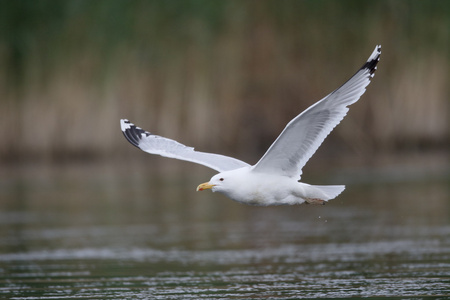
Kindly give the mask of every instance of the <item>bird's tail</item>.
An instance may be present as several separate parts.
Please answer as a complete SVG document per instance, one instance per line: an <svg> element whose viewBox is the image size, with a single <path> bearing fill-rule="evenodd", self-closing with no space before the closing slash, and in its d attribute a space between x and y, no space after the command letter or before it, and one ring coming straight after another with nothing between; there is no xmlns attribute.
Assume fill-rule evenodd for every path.
<svg viewBox="0 0 450 300"><path fill-rule="evenodd" d="M317 190L318 194L322 195L317 198L319 198L325 201L327 201L335 198L344 191L345 187L344 185L313 185Z"/></svg>

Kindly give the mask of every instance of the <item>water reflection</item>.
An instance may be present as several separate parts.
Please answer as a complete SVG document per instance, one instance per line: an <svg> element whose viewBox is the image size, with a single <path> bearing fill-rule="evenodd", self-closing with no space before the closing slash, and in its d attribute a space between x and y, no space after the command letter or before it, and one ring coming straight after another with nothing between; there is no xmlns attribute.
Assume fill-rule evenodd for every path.
<svg viewBox="0 0 450 300"><path fill-rule="evenodd" d="M274 299L371 297L410 298L428 296L442 299L449 296L450 256L450 197L448 177L431 181L366 184L353 184L342 196L325 206L251 207L235 203L218 194L194 192L196 185L212 175L202 168L191 167L181 170L177 176L131 164L119 167L106 164L79 166L70 165L59 167L39 166L10 170L2 175L0 211L0 296L17 299L56 298L149 298L154 299L269 298Z"/></svg>

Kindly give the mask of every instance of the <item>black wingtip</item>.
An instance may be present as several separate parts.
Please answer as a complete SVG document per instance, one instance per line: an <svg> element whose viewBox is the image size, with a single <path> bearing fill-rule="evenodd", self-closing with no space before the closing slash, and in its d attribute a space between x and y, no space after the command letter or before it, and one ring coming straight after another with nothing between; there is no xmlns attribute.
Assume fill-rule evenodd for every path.
<svg viewBox="0 0 450 300"><path fill-rule="evenodd" d="M362 69L366 69L368 70L371 77L373 77L375 72L377 68L377 65L380 59L381 53L381 45L377 45L375 48L375 49L371 55L368 60L361 68Z"/></svg>
<svg viewBox="0 0 450 300"><path fill-rule="evenodd" d="M126 139L133 145L139 148L139 143L142 138L142 135L148 136L151 134L150 133L136 126L128 120L126 119L121 119L120 121L121 125L121 129Z"/></svg>

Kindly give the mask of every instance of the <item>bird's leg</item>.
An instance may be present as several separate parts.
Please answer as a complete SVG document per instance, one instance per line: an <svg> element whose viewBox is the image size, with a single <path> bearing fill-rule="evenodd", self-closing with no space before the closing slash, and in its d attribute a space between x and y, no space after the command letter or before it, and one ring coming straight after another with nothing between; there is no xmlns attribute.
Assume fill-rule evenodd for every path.
<svg viewBox="0 0 450 300"><path fill-rule="evenodd" d="M325 205L326 201L318 198L304 198L306 202L304 203L308 204L323 205Z"/></svg>

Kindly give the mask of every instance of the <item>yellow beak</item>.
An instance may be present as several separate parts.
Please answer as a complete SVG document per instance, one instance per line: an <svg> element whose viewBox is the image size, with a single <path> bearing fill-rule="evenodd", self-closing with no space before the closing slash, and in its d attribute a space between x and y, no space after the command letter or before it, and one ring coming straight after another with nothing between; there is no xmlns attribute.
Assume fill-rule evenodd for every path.
<svg viewBox="0 0 450 300"><path fill-rule="evenodd" d="M198 186L196 190L197 191L202 191L206 189L212 189L215 185L208 184L210 183L208 182L204 183L203 183Z"/></svg>

